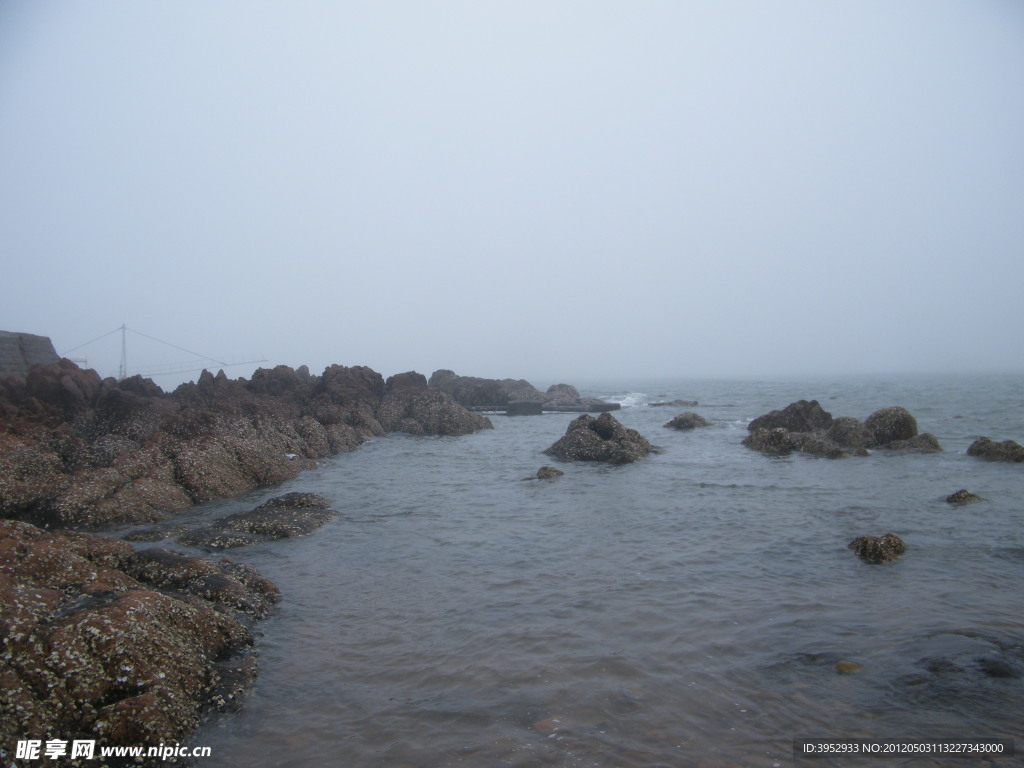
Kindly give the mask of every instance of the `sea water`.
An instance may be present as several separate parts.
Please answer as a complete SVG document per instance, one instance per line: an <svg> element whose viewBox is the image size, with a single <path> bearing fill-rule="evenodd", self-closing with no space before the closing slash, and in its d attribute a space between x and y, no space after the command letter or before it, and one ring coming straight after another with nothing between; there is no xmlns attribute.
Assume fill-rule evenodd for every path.
<svg viewBox="0 0 1024 768"><path fill-rule="evenodd" d="M625 466L557 462L543 454L577 415L490 416L496 428L461 437L382 436L285 484L196 508L186 518L197 525L292 490L324 494L340 513L312 535L227 552L232 558L252 564L282 589L281 603L256 629L260 675L239 712L213 717L190 741L213 749L216 766L347 766L351 768L751 766L791 765L794 738L942 739L1013 737L1024 751L1024 465L987 462L964 454L978 436L1024 441L1024 377L1008 375L797 380L592 382L579 389L624 404L614 417L651 440L662 452ZM937 455L884 453L833 460L804 455L768 457L741 445L750 419L799 399L817 399L832 415L864 418L881 407L904 405L945 448ZM909 549L899 561L869 566L846 547L853 538L891 532L903 538ZM687 409L712 421L712 426L681 433L662 425ZM950 506L944 498L963 487L985 499L967 506ZM566 472L555 480L525 480L546 463ZM963 761L928 758L887 764L964 765ZM700 401L695 407L656 407L649 404L678 398ZM863 759L810 760L813 766L863 765Z"/></svg>

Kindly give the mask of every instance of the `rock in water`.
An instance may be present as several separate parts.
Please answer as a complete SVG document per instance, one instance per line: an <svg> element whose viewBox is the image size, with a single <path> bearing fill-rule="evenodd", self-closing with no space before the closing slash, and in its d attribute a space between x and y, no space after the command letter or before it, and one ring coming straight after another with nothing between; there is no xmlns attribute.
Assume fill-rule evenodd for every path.
<svg viewBox="0 0 1024 768"><path fill-rule="evenodd" d="M967 450L968 455L995 461L1000 461L1020 463L1024 461L1024 447L1012 440L1006 440L1002 442L996 442L987 437L981 437L972 444Z"/></svg>
<svg viewBox="0 0 1024 768"><path fill-rule="evenodd" d="M704 427L711 426L709 422L697 413L691 412L686 412L678 415L662 426L679 430L691 430L700 427Z"/></svg>
<svg viewBox="0 0 1024 768"><path fill-rule="evenodd" d="M946 501L951 504L965 504L980 501L982 498L964 489L960 489L946 498Z"/></svg>
<svg viewBox="0 0 1024 768"><path fill-rule="evenodd" d="M564 475L563 471L551 466L547 465L540 468L536 474L535 478L529 478L532 479L550 479Z"/></svg>
<svg viewBox="0 0 1024 768"><path fill-rule="evenodd" d="M905 553L907 546L900 538L890 532L880 537L865 536L857 538L848 545L859 557L869 563L876 564L892 560Z"/></svg>
<svg viewBox="0 0 1024 768"><path fill-rule="evenodd" d="M270 500L252 510L229 515L209 525L191 532L179 538L178 543L194 546L205 546L221 549L250 545L271 540L306 535L320 527L338 513L330 507L330 502L325 498L316 494L302 493L291 493Z"/></svg>
<svg viewBox="0 0 1024 768"><path fill-rule="evenodd" d="M600 461L615 464L621 464L635 461L655 451L654 447L635 430L625 427L609 413L605 412L596 418L586 413L571 422L564 436L544 452L564 460Z"/></svg>

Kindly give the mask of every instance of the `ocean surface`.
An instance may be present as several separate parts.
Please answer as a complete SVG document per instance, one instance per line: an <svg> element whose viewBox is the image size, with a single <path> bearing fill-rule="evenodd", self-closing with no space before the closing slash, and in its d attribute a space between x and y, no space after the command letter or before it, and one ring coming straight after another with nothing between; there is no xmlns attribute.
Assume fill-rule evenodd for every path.
<svg viewBox="0 0 1024 768"><path fill-rule="evenodd" d="M212 748L211 765L376 768L790 766L794 738L960 739L1013 738L1024 749L1024 465L985 462L964 453L980 435L1024 442L1024 376L964 376L769 381L696 380L573 382L583 393L621 402L615 416L663 450L625 467L559 462L541 453L562 435L575 413L520 417L491 414L495 429L457 438L386 436L328 461L287 484L195 508L182 519L198 525L289 491L317 492L332 500L340 515L312 535L224 553L255 566L280 587L284 596L272 616L256 626L260 674L241 711L213 718L186 742ZM835 416L865 417L884 406L905 405L945 449L939 455L887 454L832 460L802 455L770 458L741 446L749 420L799 399L816 399ZM853 538L890 532L904 538L909 551L897 562L868 566L846 547ZM895 759L881 765L1022 765L1022 757L1001 760ZM690 409L713 422L711 427L681 433L662 426L676 414ZM985 498L980 503L953 507L944 498L962 487ZM823 758L799 762L817 768L875 763L865 759ZM566 473L553 481L524 480L548 463ZM679 398L700 401L696 407L652 407L648 403ZM841 660L860 665L852 674L837 672Z"/></svg>

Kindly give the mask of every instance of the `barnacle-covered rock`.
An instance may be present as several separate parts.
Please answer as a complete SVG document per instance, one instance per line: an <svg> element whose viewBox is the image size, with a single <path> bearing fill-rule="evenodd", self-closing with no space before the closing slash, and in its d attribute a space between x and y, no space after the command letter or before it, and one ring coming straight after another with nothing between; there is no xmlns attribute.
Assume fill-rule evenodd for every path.
<svg viewBox="0 0 1024 768"><path fill-rule="evenodd" d="M337 514L327 499L316 494L304 493L290 493L272 499L251 510L232 514L180 537L178 543L195 546L206 546L220 549L251 545L271 540L294 537L309 534L320 527Z"/></svg>
<svg viewBox="0 0 1024 768"><path fill-rule="evenodd" d="M194 728L205 709L226 707L225 697L236 698L243 690L237 670L256 671L247 651L253 640L248 622L265 614L277 597L277 589L250 567L225 561L215 564L162 550L136 552L127 542L89 534L64 531L48 532L24 522L0 519L0 679L5 696L0 697L0 743L11 744L28 734L40 739L77 737L96 738L100 744L152 745L181 739Z"/></svg>
<svg viewBox="0 0 1024 768"><path fill-rule="evenodd" d="M1024 447L1012 440L997 442L987 437L979 437L967 450L968 455L995 461L1000 461L1020 463L1024 461Z"/></svg>
<svg viewBox="0 0 1024 768"><path fill-rule="evenodd" d="M710 422L698 414L693 412L680 413L662 426L679 430L691 430L697 428L710 426Z"/></svg>
<svg viewBox="0 0 1024 768"><path fill-rule="evenodd" d="M607 411L596 418L588 414L583 414L570 423L564 436L544 452L564 460L600 461L615 464L621 464L635 461L657 450L638 432L623 425Z"/></svg>
<svg viewBox="0 0 1024 768"><path fill-rule="evenodd" d="M899 537L891 533L887 533L880 537L866 536L860 537L852 541L848 546L862 559L869 563L877 564L893 560L905 553L907 546Z"/></svg>

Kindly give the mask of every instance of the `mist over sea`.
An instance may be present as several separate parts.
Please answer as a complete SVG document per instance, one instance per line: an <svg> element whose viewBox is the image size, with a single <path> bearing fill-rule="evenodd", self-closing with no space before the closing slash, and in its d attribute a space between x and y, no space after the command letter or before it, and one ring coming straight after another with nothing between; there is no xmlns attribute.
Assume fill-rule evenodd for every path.
<svg viewBox="0 0 1024 768"><path fill-rule="evenodd" d="M626 466L558 463L541 453L562 435L575 414L511 417L490 415L496 429L456 438L392 435L374 440L285 484L191 509L183 519L197 525L293 490L320 493L331 499L341 514L313 535L225 553L253 565L282 589L282 600L272 616L256 627L260 674L241 711L212 719L189 742L211 747L217 766L347 766L351 768L595 766L599 768L790 765L793 738L1015 738L1023 750L1024 674L1024 466L972 459L964 451L977 436L1024 441L1024 377L963 375L773 381L571 381L585 394L621 402L617 417L663 450ZM881 407L904 405L945 448L941 455L887 454L832 460L802 455L767 457L740 445L750 419L799 399L816 399L835 416L865 417ZM846 548L852 538L890 532L904 538L909 551L893 564L867 565ZM714 422L707 428L681 433L661 425L689 409ZM944 498L962 487L983 497L981 503L953 507ZM566 475L550 481L524 480L544 464L556 464ZM700 402L693 408L652 407L648 403L681 398ZM861 759L818 759L814 766L864 765ZM963 760L918 759L914 766L964 765ZM840 660L860 665L852 675L836 671Z"/></svg>

